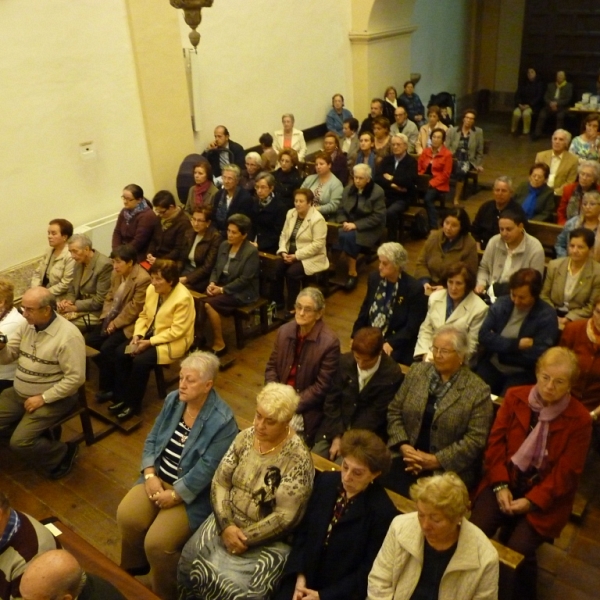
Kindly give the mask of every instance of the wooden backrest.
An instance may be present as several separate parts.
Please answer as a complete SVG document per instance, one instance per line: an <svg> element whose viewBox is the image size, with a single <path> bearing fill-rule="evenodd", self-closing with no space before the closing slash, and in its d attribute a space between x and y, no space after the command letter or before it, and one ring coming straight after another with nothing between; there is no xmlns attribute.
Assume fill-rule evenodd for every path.
<svg viewBox="0 0 600 600"><path fill-rule="evenodd" d="M549 223L532 220L529 220L526 229L529 234L538 239L542 245L547 255L555 257L555 252L554 248L557 238L563 227L560 225L553 223Z"/></svg>
<svg viewBox="0 0 600 600"><path fill-rule="evenodd" d="M327 232L326 245L328 248L334 245L338 242L339 231L342 226L342 224L327 221Z"/></svg>
<svg viewBox="0 0 600 600"><path fill-rule="evenodd" d="M259 252L260 266L260 292L261 296L269 300L272 300L274 296L273 291L276 284L276 277L278 266L283 260L280 256L262 252Z"/></svg>

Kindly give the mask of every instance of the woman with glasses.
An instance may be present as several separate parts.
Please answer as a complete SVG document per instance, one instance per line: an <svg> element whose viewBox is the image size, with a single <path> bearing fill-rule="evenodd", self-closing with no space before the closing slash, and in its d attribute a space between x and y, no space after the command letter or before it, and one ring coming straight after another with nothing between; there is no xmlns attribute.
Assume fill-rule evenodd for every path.
<svg viewBox="0 0 600 600"><path fill-rule="evenodd" d="M308 287L302 290L296 298L294 320L279 328L274 347L266 367L265 376L266 382L282 383L292 386L300 396L300 402L291 424L295 431L302 434L309 447L313 444L314 436L323 418L323 403L326 395L330 390L339 365L340 351L340 342L337 334L322 321L325 305L323 294L318 288Z"/></svg>
<svg viewBox="0 0 600 600"><path fill-rule="evenodd" d="M550 169L548 165L537 161L529 170L529 179L518 186L515 192L514 199L521 207L528 219L545 222L552 222L555 208L554 189L547 185L550 173Z"/></svg>
<svg viewBox="0 0 600 600"><path fill-rule="evenodd" d="M280 235L286 218L287 209L285 204L275 192L276 181L272 174L262 171L255 177L255 197L253 201L253 208L250 216L252 223L251 243L261 252L276 254L278 249Z"/></svg>
<svg viewBox="0 0 600 600"><path fill-rule="evenodd" d="M563 192L557 210L557 223L564 226L567 220L579 214L581 207L582 198L585 193L592 190L596 190L600 191L600 164L596 161L584 160L579 162L577 181L567 184L563 187Z"/></svg>
<svg viewBox="0 0 600 600"><path fill-rule="evenodd" d="M590 230L594 233L595 239L592 253L593 259L600 262L600 192L593 190L583 195L580 214L568 220L557 237L555 248L557 257L566 257L568 253L567 248L568 246L569 234L574 229L583 227Z"/></svg>
<svg viewBox="0 0 600 600"><path fill-rule="evenodd" d="M436 331L430 351L433 357L432 361L417 363L412 366L388 409L388 446L395 454L391 470L381 484L407 497L410 487L418 478L449 471L456 472L468 488L476 483L476 476L493 418L493 410L489 387L468 368L468 339L464 329L449 325L445 325Z"/></svg>

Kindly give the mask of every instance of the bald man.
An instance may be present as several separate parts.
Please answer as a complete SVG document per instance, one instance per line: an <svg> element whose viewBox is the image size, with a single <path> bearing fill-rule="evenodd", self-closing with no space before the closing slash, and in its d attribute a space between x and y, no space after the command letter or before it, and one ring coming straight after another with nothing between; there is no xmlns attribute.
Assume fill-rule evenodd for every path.
<svg viewBox="0 0 600 600"><path fill-rule="evenodd" d="M53 479L59 479L70 472L78 449L77 444L55 440L44 434L77 404L77 392L85 380L85 341L77 327L56 313L56 299L50 291L43 287L34 287L24 293L21 306L25 320L13 334L7 344L0 343L0 364L7 364L17 360L17 368L13 387L4 390L0 396L0 436L10 436L10 447L13 452L43 470Z"/></svg>
<svg viewBox="0 0 600 600"><path fill-rule="evenodd" d="M111 584L95 575L87 574L83 571L75 558L65 550L51 550L40 555L31 561L21 579L20 590L22 600L125 600L124 596Z"/></svg>

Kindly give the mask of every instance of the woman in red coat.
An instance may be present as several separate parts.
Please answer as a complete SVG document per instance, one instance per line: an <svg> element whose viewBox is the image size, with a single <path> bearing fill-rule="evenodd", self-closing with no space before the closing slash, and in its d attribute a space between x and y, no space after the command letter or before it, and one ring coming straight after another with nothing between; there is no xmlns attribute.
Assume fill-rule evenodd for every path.
<svg viewBox="0 0 600 600"><path fill-rule="evenodd" d="M570 393L572 384L577 380L579 369L576 356L567 348L555 347L546 351L538 361L536 372L537 385L510 388L497 415L489 437L485 457L485 470L484 477L477 491L471 521L491 537L501 527L501 541L510 548L523 554L525 558L522 568L516 573L513 598L521 600L535 598L536 578L536 549L543 542L559 536L570 515L579 478L584 465L590 441L592 420L588 411Z"/></svg>
<svg viewBox="0 0 600 600"><path fill-rule="evenodd" d="M418 173L431 175L427 192L425 193L424 200L429 220L430 229L437 229L438 225L438 220L435 205L435 201L438 197L442 197L450 190L450 178L453 166L453 160L452 153L445 147L444 142L446 137L446 133L443 129L437 128L431 132L431 146L424 149L418 160Z"/></svg>

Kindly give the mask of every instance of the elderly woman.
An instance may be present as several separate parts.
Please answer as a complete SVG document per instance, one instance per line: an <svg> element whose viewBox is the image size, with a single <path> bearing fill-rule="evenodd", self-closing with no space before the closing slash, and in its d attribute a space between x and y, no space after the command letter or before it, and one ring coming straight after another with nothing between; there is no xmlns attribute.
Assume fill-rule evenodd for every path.
<svg viewBox="0 0 600 600"><path fill-rule="evenodd" d="M260 172L255 179L255 198L251 215L252 225L252 243L262 252L273 254L277 253L280 236L286 218L287 208L275 191L275 178L269 172Z"/></svg>
<svg viewBox="0 0 600 600"><path fill-rule="evenodd" d="M35 271L30 283L30 287L44 286L59 300L65 296L72 280L75 263L69 251L68 241L73 234L73 226L67 219L54 219L49 222L47 233L49 248Z"/></svg>
<svg viewBox="0 0 600 600"><path fill-rule="evenodd" d="M475 281L475 275L466 263L459 261L449 266L446 270L442 281L443 287L433 292L429 298L427 315L420 328L414 355L415 359L421 358L428 361L433 360L433 354L430 349L432 345L434 333L445 324L452 325L467 332L469 356L473 357L477 351L479 331L489 308L482 299L474 293Z"/></svg>
<svg viewBox="0 0 600 600"><path fill-rule="evenodd" d="M151 280L145 269L138 264L135 248L129 244L114 248L110 256L113 262L113 272L111 278L111 287L106 297L100 318L102 322L85 335L86 345L101 351L93 359L99 367L99 390L96 394L96 399L101 403L113 398L115 387L115 362L117 348L132 338L136 321L144 306L147 290Z"/></svg>
<svg viewBox="0 0 600 600"><path fill-rule="evenodd" d="M153 591L162 598L176 598L177 564L183 547L192 534L211 514L210 493L211 480L219 463L238 432L234 416L230 408L213 388L219 369L219 359L207 352L195 352L182 361L178 389L168 395L144 445L141 466L141 476L121 502L117 510L117 521L121 535L121 567L134 576L151 572Z"/></svg>
<svg viewBox="0 0 600 600"><path fill-rule="evenodd" d="M329 215L335 215L341 199L343 191L343 186L339 179L331 172L332 158L327 152L318 152L315 157L315 166L316 174L310 175L306 178L302 184L302 188L310 189L314 195L314 205L327 219Z"/></svg>
<svg viewBox="0 0 600 600"><path fill-rule="evenodd" d="M379 164L384 157L392 154L391 145L390 122L386 117L378 116L373 119L372 124L374 139L374 150L376 157L376 164Z"/></svg>
<svg viewBox="0 0 600 600"><path fill-rule="evenodd" d="M584 132L573 139L568 150L579 157L580 161L585 160L596 161L600 160L600 136L599 132L600 126L600 113L592 113L587 115L583 121Z"/></svg>
<svg viewBox="0 0 600 600"><path fill-rule="evenodd" d="M295 119L293 114L287 113L282 116L282 122L283 128L274 132L274 138L273 147L277 153L284 149L290 148L296 151L300 162L304 162L307 149L303 133L301 130L294 128Z"/></svg>
<svg viewBox="0 0 600 600"><path fill-rule="evenodd" d="M235 214L228 218L227 235L227 240L222 242L219 248L215 265L210 276L210 282L206 289L207 298L203 298L201 322L207 317L213 333L212 351L219 357L225 355L228 350L223 337L221 316L232 316L237 307L254 302L259 298L259 277L260 263L257 249L247 239L251 229L251 221L246 215Z"/></svg>
<svg viewBox="0 0 600 600"><path fill-rule="evenodd" d="M426 295L430 295L434 291L441 288L440 284L448 267L460 261L466 264L468 268L475 277L479 264L476 243L470 234L470 220L465 210L461 208L454 208L447 211L440 230L432 232L426 241L418 258L414 276L423 283Z"/></svg>
<svg viewBox="0 0 600 600"><path fill-rule="evenodd" d="M335 133L329 132L324 136L323 143L323 147L324 151L330 154L332 160L331 171L342 183L344 185L348 182L349 176L347 159L345 155L342 153L340 145L340 138Z"/></svg>
<svg viewBox="0 0 600 600"><path fill-rule="evenodd" d="M314 195L309 189L300 188L295 193L294 203L295 208L288 212L280 237L277 252L283 259L279 265L277 273L278 281L276 288L277 295L275 299L278 304L283 304L284 279L287 286L287 300L285 304L290 316L293 312L293 304L300 291L304 278L326 270L329 266L326 249L327 225L322 214L313 207Z"/></svg>
<svg viewBox="0 0 600 600"><path fill-rule="evenodd" d="M515 191L514 200L520 205L528 219L532 219L537 221L552 222L555 207L554 192L553 188L549 187L547 183L550 172L549 166L544 163L538 162L533 165L529 171L529 180L520 184Z"/></svg>
<svg viewBox="0 0 600 600"><path fill-rule="evenodd" d="M583 195L581 206L581 212L567 221L562 230L558 235L554 247L557 257L566 257L568 253L568 237L571 231L578 228L585 228L593 232L595 239L592 254L595 261L600 260L600 192L593 190Z"/></svg>
<svg viewBox="0 0 600 600"><path fill-rule="evenodd" d="M471 521L491 537L502 527L504 544L525 556L525 561L517 572L513 599L534 598L536 585L536 550L540 544L558 537L570 516L579 478L583 469L591 435L591 421L589 413L571 394L571 387L577 380L579 372L576 356L568 348L550 348L540 358L536 366L537 384L509 389L496 417L487 445L484 464L485 472L476 494Z"/></svg>
<svg viewBox="0 0 600 600"><path fill-rule="evenodd" d="M154 212L150 203L144 196L143 188L135 184L130 184L123 189L121 198L123 207L118 216L112 238L112 248L126 244L132 245L136 250L139 263L145 260L159 218Z"/></svg>
<svg viewBox="0 0 600 600"><path fill-rule="evenodd" d="M282 583L274 600L291 600L295 598L326 598L332 600L365 599L368 574L389 527L397 512L385 489L376 482L378 476L388 470L391 462L390 454L382 440L369 430L353 429L343 435L341 445L342 466L340 471L322 473L316 479L314 489L305 516L294 537L292 549L285 566Z"/></svg>
<svg viewBox="0 0 600 600"><path fill-rule="evenodd" d="M422 102L419 96L414 91L414 83L409 80L404 83L404 88L403 92L398 99L398 103L404 106L408 114L409 119L414 122L419 126L422 124L423 116L426 113Z"/></svg>
<svg viewBox="0 0 600 600"><path fill-rule="evenodd" d="M269 383L258 393L254 425L237 436L219 465L211 486L211 498L213 513L201 526L184 548L178 574L181 599L201 597L205 600L236 600L240 598L269 598L282 572L290 547L285 541L286 535L298 525L302 518L311 492L314 472L309 450L290 425L300 399L292 387L277 383Z"/></svg>
<svg viewBox="0 0 600 600"><path fill-rule="evenodd" d="M209 207L213 205L213 200L218 190L213 181L212 168L210 164L207 160L203 160L194 166L193 173L194 185L189 188L188 195L184 210L191 217L195 209L201 208L205 206Z"/></svg>
<svg viewBox="0 0 600 600"><path fill-rule="evenodd" d="M430 350L433 356L432 362L414 363L388 409L388 447L400 454L393 459L392 469L385 481L385 485L406 496L410 486L420 477L445 471L455 471L469 488L476 483L476 475L493 418L493 410L489 387L467 367L469 342L465 330L453 325L444 325L435 332Z"/></svg>
<svg viewBox="0 0 600 600"><path fill-rule="evenodd" d="M383 108L383 114L391 123L394 119L394 113L396 108L398 108L398 96L396 88L393 86L388 86L385 91L382 97L384 101Z"/></svg>
<svg viewBox="0 0 600 600"><path fill-rule="evenodd" d="M375 168L376 154L374 148L374 137L371 131L365 131L359 135L358 143L359 147L354 164L367 164L373 171Z"/></svg>
<svg viewBox="0 0 600 600"><path fill-rule="evenodd" d="M442 129L443 131L447 131L448 127L441 122L441 114L440 107L436 105L432 105L427 108L427 122L420 129L415 147L417 155L421 155L425 148L431 147L431 134L436 129Z"/></svg>
<svg viewBox="0 0 600 600"><path fill-rule="evenodd" d="M457 181L454 199L454 204L458 203L461 197L467 175L470 170L474 169L479 172L483 171L482 163L484 146L483 130L475 126L475 122L477 114L474 109L467 109L463 113L461 126L453 126L449 128L445 142L446 147L452 152L455 160L455 173Z"/></svg>
<svg viewBox="0 0 600 600"><path fill-rule="evenodd" d="M178 268L175 262L165 259L157 259L150 269L151 284L147 288L144 306L136 322L131 340L127 340L116 349L114 401L107 409L121 420L126 420L140 411L150 373L156 365L170 364L184 356L192 344L194 333L195 310L193 298L185 286L179 282Z"/></svg>
<svg viewBox="0 0 600 600"><path fill-rule="evenodd" d="M452 472L421 479L411 489L410 493L417 506L416 511L395 518L390 528L368 578L368 600L390 599L403 600L422 598L495 600L498 596L499 560L497 552L489 540L467 519L470 505L468 491L458 476Z"/></svg>
<svg viewBox="0 0 600 600"><path fill-rule="evenodd" d="M205 293L211 274L216 262L218 250L223 239L213 225L213 209L209 206L194 208L191 218L192 228L185 233L179 262L183 265L180 275L179 281L190 289L200 293Z"/></svg>
<svg viewBox="0 0 600 600"><path fill-rule="evenodd" d="M240 182L240 186L254 196L257 175L263 170L263 164L261 155L257 152L252 151L247 153L245 159L245 168L242 172Z"/></svg>
<svg viewBox="0 0 600 600"><path fill-rule="evenodd" d="M369 275L367 292L353 327L353 333L363 327L373 326L381 329L385 341L383 349L385 353L401 364L411 365L419 328L425 317L427 310L427 300L421 284L411 276L404 272L408 259L407 251L399 243L388 242L380 245L377 251L379 262L378 272L373 272Z"/></svg>
<svg viewBox="0 0 600 600"><path fill-rule="evenodd" d="M227 234L228 218L235 214L242 214L248 217L252 214L253 201L250 193L241 187L240 182L241 172L238 166L234 164L230 164L222 167L222 180L223 188L215 195L213 203L214 225L224 239Z"/></svg>
<svg viewBox="0 0 600 600"><path fill-rule="evenodd" d="M8 279L0 278L0 333L7 337L9 342L15 332L25 321L25 319L14 305L14 285ZM0 365L0 392L12 386L16 371L17 365L17 361L6 365Z"/></svg>
<svg viewBox="0 0 600 600"><path fill-rule="evenodd" d="M280 327L278 331L273 350L266 366L265 377L266 382L284 383L293 387L301 397L292 425L297 432L301 432L310 447L316 432L323 418L323 402L333 383L333 379L339 367L340 349L340 342L337 334L322 321L325 307L325 302L322 292L316 288L308 287L302 290L296 298L294 320Z"/></svg>
<svg viewBox="0 0 600 600"><path fill-rule="evenodd" d="M591 253L594 246L595 238L594 233L588 229L578 228L571 231L569 235L569 256L551 261L548 265L541 298L555 308L557 314L559 328L562 330L568 322L580 319L585 319L591 316L593 308L592 300L600 293L600 265L592 258Z"/></svg>
<svg viewBox="0 0 600 600"><path fill-rule="evenodd" d="M494 394L503 395L510 386L531 384L535 379L534 367L541 354L558 342L558 324L555 310L540 298L542 287L542 277L538 270L530 268L523 268L512 274L509 280L509 295L500 296L489 310L479 332L479 343L484 353L475 370L490 387Z"/></svg>
<svg viewBox="0 0 600 600"><path fill-rule="evenodd" d="M279 167L273 173L276 184L276 191L288 209L293 208L294 204L294 191L301 187L303 179L298 168L298 156L295 150L291 149L283 149L278 153Z"/></svg>
<svg viewBox="0 0 600 600"><path fill-rule="evenodd" d="M583 194L593 190L600 191L600 164L596 161L581 160L579 164L578 169L578 179L576 182L567 184L563 187L563 192L557 210L557 224L563 225L570 219L580 213Z"/></svg>
<svg viewBox="0 0 600 600"><path fill-rule="evenodd" d="M357 284L358 275L356 267L359 253L369 250L379 242L383 236L386 218L386 210L385 195L383 189L372 180L372 171L368 165L358 164L353 167L353 182L344 189L341 202L334 220L342 225L339 230L337 246L347 257L348 269L348 279L344 289L349 291L353 290Z"/></svg>
<svg viewBox="0 0 600 600"><path fill-rule="evenodd" d="M343 95L338 93L332 96L332 107L327 114L326 121L327 130L335 133L337 136L342 137L343 133L343 123L348 119L353 118L352 113L348 109L344 108L344 99Z"/></svg>

